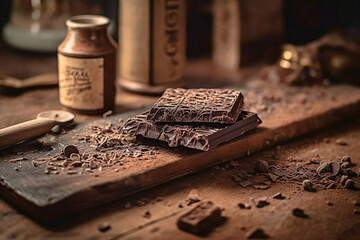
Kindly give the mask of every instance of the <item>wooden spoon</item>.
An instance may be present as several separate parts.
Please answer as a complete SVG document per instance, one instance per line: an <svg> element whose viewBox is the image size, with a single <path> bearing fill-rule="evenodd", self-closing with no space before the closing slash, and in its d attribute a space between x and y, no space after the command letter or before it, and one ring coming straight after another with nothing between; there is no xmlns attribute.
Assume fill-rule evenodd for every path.
<svg viewBox="0 0 360 240"><path fill-rule="evenodd" d="M0 87L2 87L14 89L20 89L41 86L54 86L58 84L58 78L57 74L49 73L47 74L43 74L27 78L22 80L8 76L4 76L0 75Z"/></svg>
<svg viewBox="0 0 360 240"><path fill-rule="evenodd" d="M64 125L70 123L74 120L74 115L70 112L55 110L51 110L49 111L45 111L38 114L36 119L25 122L11 126L6 128L0 129L0 149L7 147L20 142L40 135L45 133L49 131L56 125Z"/></svg>

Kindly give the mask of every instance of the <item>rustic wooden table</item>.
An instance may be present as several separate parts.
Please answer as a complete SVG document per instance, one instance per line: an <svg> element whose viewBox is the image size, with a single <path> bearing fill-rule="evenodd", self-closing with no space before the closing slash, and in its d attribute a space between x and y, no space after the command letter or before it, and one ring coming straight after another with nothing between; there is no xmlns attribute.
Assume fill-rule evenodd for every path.
<svg viewBox="0 0 360 240"><path fill-rule="evenodd" d="M331 127L285 144L235 160L231 165L225 164L169 182L126 198L76 214L47 225L40 224L15 208L8 202L0 200L0 239L170 239L199 239L203 238L179 230L176 225L178 217L192 207L185 204L186 197L192 189L197 189L200 200L211 200L224 209L222 214L227 220L204 238L213 239L244 239L246 234L253 228L261 228L269 235L270 239L360 239L360 215L353 212L360 209L352 204L353 199L360 201L360 192L341 188L322 190L313 193L303 191L300 184L295 182L280 182L273 184L266 190L257 190L250 187L242 188L231 177L241 169L252 170L256 161L263 159L276 166L290 166L299 163L306 164L310 158L316 157L333 160L339 156L349 155L358 168L360 164L360 119L354 119ZM3 92L0 96L0 128L31 119L40 111L51 109L60 109L57 88L43 88L10 94ZM41 56L7 49L2 46L0 50L0 73L21 78L48 71L52 72L56 71L56 60L54 56L48 55ZM235 84L251 76L258 71L259 67L232 73L212 66L209 61L195 61L188 65L186 77L191 87L214 87ZM120 90L117 96L115 114L136 109L154 102L158 97L139 95ZM244 202L250 203L258 197L268 197L269 205L262 208L256 208L253 203L251 209L240 209L237 203ZM296 218L291 211L297 207L302 209L309 215L308 219ZM76 114L76 121L80 122L99 118L99 116L88 116ZM110 223L111 229L105 232L98 231L98 225L105 222ZM277 200L270 197L279 191L285 196L285 200ZM339 145L334 142L341 137L348 145ZM355 178L356 184L360 186L359 178ZM333 206L329 206L327 201L333 202ZM146 212L150 212L150 216L144 217ZM292 158L297 161L288 161Z"/></svg>

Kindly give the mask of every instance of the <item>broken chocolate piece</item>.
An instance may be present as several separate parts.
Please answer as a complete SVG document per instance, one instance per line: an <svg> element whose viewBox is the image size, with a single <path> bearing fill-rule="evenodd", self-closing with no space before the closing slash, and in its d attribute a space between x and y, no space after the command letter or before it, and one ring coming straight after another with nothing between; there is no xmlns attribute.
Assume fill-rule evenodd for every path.
<svg viewBox="0 0 360 240"><path fill-rule="evenodd" d="M355 188L355 182L351 179L347 179L345 183L345 188L352 190L356 189Z"/></svg>
<svg viewBox="0 0 360 240"><path fill-rule="evenodd" d="M242 209L251 209L251 208L250 204L246 203L238 203L239 208Z"/></svg>
<svg viewBox="0 0 360 240"><path fill-rule="evenodd" d="M256 114L249 112L242 111L238 118L237 122L231 125L212 124L202 125L194 123L185 125L177 124L164 124L162 123L156 124L146 119L148 112L136 116L128 120L121 129L122 133L132 136L139 135L148 138L155 139L167 142L170 147L183 146L200 150L207 151L214 148L220 144L231 140L258 126L261 122L261 121Z"/></svg>
<svg viewBox="0 0 360 240"><path fill-rule="evenodd" d="M250 231L245 234L245 238L250 239L266 239L270 237L265 233L263 229L259 228L254 228L250 230L248 230Z"/></svg>
<svg viewBox="0 0 360 240"><path fill-rule="evenodd" d="M330 166L330 162L326 161L323 161L323 163L322 161L316 171L319 176L321 177L325 177L327 173L329 173L331 170Z"/></svg>
<svg viewBox="0 0 360 240"><path fill-rule="evenodd" d="M315 192L316 190L314 187L314 185L312 181L310 180L304 180L302 184L304 190L307 191L311 192Z"/></svg>
<svg viewBox="0 0 360 240"><path fill-rule="evenodd" d="M299 208L294 208L292 212L294 216L301 218L308 218L310 217L306 214L305 214L303 210Z"/></svg>
<svg viewBox="0 0 360 240"><path fill-rule="evenodd" d="M235 123L241 111L243 104L243 97L240 90L226 89L195 89L169 88L164 93L157 101L150 110L150 111L146 119L155 122L182 122L186 123L193 122L199 122L222 123L231 124Z"/></svg>
<svg viewBox="0 0 360 240"><path fill-rule="evenodd" d="M259 198L255 200L256 204L256 207L259 208L263 208L265 206L270 205L270 202L267 201L267 197L261 197L263 198Z"/></svg>
<svg viewBox="0 0 360 240"><path fill-rule="evenodd" d="M179 228L185 231L200 235L206 234L212 230L217 224L221 222L222 219L221 214L221 209L213 204L214 203L210 201L206 201L208 202L203 202L198 205L194 208L179 218L177 224Z"/></svg>
<svg viewBox="0 0 360 240"><path fill-rule="evenodd" d="M338 145L344 146L348 144L342 139L336 139L335 143Z"/></svg>
<svg viewBox="0 0 360 240"><path fill-rule="evenodd" d="M78 148L72 145L68 145L64 147L63 152L66 157L70 158L71 154L75 153L78 154L79 154L79 150L77 149Z"/></svg>
<svg viewBox="0 0 360 240"><path fill-rule="evenodd" d="M346 168L350 168L351 167L351 163L349 162L344 162L342 163L341 164L341 168L346 169Z"/></svg>
<svg viewBox="0 0 360 240"><path fill-rule="evenodd" d="M98 230L102 232L104 232L110 229L111 227L111 226L108 222L104 222L98 225Z"/></svg>
<svg viewBox="0 0 360 240"><path fill-rule="evenodd" d="M283 193L279 192L273 195L274 200L275 199L277 199L282 200L286 198L281 194Z"/></svg>
<svg viewBox="0 0 360 240"><path fill-rule="evenodd" d="M339 163L337 162L331 162L330 165L330 169L333 176L335 176L339 174L341 169L341 167Z"/></svg>
<svg viewBox="0 0 360 240"><path fill-rule="evenodd" d="M351 158L348 156L344 156L340 158L341 162L344 163L342 162L347 162L351 163Z"/></svg>

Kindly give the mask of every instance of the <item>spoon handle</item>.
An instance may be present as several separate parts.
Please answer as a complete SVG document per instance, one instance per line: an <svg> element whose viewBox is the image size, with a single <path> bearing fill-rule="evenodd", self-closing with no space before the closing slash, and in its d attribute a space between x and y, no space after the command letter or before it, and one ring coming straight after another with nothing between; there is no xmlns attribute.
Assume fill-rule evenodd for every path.
<svg viewBox="0 0 360 240"><path fill-rule="evenodd" d="M56 121L49 119L43 119L40 118L14 125L6 128L0 129L0 149L7 147L20 142L40 135L45 133L49 131L56 125Z"/></svg>

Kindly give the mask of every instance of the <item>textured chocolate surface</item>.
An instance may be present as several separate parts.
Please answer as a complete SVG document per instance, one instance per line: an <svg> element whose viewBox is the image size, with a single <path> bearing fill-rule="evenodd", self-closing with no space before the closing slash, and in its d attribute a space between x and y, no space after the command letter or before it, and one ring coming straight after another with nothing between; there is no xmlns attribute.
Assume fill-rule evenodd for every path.
<svg viewBox="0 0 360 240"><path fill-rule="evenodd" d="M243 97L240 90L226 89L196 89L168 88L151 109L146 119L156 122L199 122L222 123L230 124L235 123L241 111L243 104Z"/></svg>
<svg viewBox="0 0 360 240"><path fill-rule="evenodd" d="M213 229L217 224L221 222L222 219L221 214L221 209L213 204L214 203L210 201L206 201L201 203L191 210L179 218L177 224L179 228L185 231L201 235L207 233Z"/></svg>
<svg viewBox="0 0 360 240"><path fill-rule="evenodd" d="M130 136L140 135L147 138L155 139L167 142L170 147L183 146L195 149L206 151L216 147L221 143L229 141L258 126L261 122L261 121L256 114L249 112L242 111L237 120L237 122L231 125L221 124L209 124L189 123L185 124L169 123L154 123L151 121L147 120L148 111L138 115L126 121L122 129L122 132Z"/></svg>

